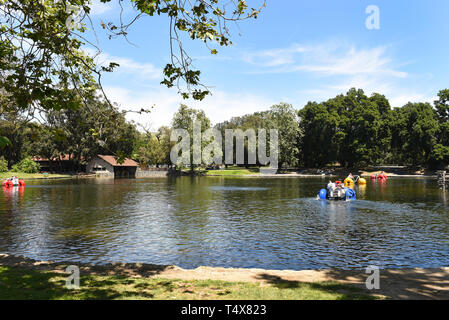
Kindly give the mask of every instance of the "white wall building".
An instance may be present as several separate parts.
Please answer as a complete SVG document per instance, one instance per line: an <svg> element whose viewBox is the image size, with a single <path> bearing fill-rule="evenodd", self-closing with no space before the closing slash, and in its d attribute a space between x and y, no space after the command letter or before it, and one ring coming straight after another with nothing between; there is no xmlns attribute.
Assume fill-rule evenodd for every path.
<svg viewBox="0 0 449 320"><path fill-rule="evenodd" d="M86 167L86 173L94 173L99 176L118 178L122 177L127 178L136 178L136 172L138 167L138 163L130 159L126 158L123 163L119 164L113 156L109 155L98 155L98 156L89 161Z"/></svg>

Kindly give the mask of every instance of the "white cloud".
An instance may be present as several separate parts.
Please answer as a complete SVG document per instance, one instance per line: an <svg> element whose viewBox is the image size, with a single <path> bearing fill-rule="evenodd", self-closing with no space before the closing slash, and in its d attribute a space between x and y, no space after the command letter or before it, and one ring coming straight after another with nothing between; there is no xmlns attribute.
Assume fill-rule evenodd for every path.
<svg viewBox="0 0 449 320"><path fill-rule="evenodd" d="M192 108L204 110L206 114L213 124L227 120L235 116L240 116L258 111L267 110L274 104L274 101L257 95L247 94L238 94L228 93L221 91L214 91L213 95L207 97L202 101L183 100L175 91L161 89L144 91L135 91L121 87L114 87L110 86L104 88L106 93L111 101L117 102L122 110L132 110L137 111L143 108L148 108L154 105L150 114L144 114L128 113L127 118L141 124L154 130L163 125L170 125L173 116L182 102Z"/></svg>
<svg viewBox="0 0 449 320"><path fill-rule="evenodd" d="M373 48L358 49L353 46L340 43L327 43L322 45L306 46L295 44L283 49L272 49L243 55L243 59L251 65L257 66L260 73L270 72L296 74L310 78L301 79L307 86L296 95L290 94L291 99L286 99L282 101L293 103L295 107L300 108L309 100L323 101L345 92L353 87L363 89L367 95L376 92L386 95L393 107L401 106L410 101L433 102L435 93L413 85L419 77L401 70L404 64L396 64L386 45ZM269 109L272 104L280 102L275 92L267 90L266 96L248 93L232 93L213 89L213 95L207 97L202 101L183 100L176 91L161 87L159 83L163 71L149 63L143 63L124 57L116 57L103 53L97 59L105 64L112 60L122 65L113 73L108 75L109 80L105 90L111 100L116 102L124 109L137 111L155 105L150 114L129 113L127 118L155 130L162 125L170 125L171 119L181 103L193 108L204 110L213 123L218 123L233 117ZM268 75L266 86L271 81ZM141 81L142 78L149 81Z"/></svg>
<svg viewBox="0 0 449 320"><path fill-rule="evenodd" d="M424 102L433 103L438 98L437 96L421 94L420 93L403 91L398 94L393 96L389 98L390 104L393 107L399 107L403 106L409 102Z"/></svg>
<svg viewBox="0 0 449 320"><path fill-rule="evenodd" d="M381 46L368 49L357 49L353 46L342 43L326 42L328 43L311 46L302 46L298 44L294 44L287 48L264 50L259 52L247 53L243 54L243 60L258 67L257 73L277 73L306 72L320 76L351 75L359 75L363 74L370 75L383 75L401 78L407 77L407 73L402 71L396 70L392 60L388 55L387 46Z"/></svg>
<svg viewBox="0 0 449 320"><path fill-rule="evenodd" d="M293 44L293 45L287 48L279 49L275 49L265 50L258 52L254 52L250 53L248 52L244 53L242 57L244 61L253 64L264 67L273 67L291 64L295 62L295 56L297 53L301 53L305 51L303 47L297 44Z"/></svg>
<svg viewBox="0 0 449 320"><path fill-rule="evenodd" d="M124 57L112 56L105 52L97 53L89 48L85 50L90 56L95 57L96 64L104 66L108 66L110 62L114 62L119 64L120 66L114 69L113 75L127 74L138 77L146 79L158 79L162 78L162 69L156 67L150 63L141 63L129 58Z"/></svg>
<svg viewBox="0 0 449 320"><path fill-rule="evenodd" d="M302 77L307 76L311 77L310 83L318 83L314 88L310 88L299 91L300 96L299 107L312 100L323 101L345 92L354 87L363 89L369 95L375 92L383 94L389 99L392 106L396 107L401 106L409 102L433 102L435 93L424 89L421 84L423 75L413 75L401 69L412 62L395 61L389 49L393 46L379 46L371 48L358 48L351 44L337 41L329 41L323 44L313 45L303 45L295 44L283 49L273 49L252 53L247 53L242 60L258 67L256 73L260 74L267 73L299 73Z"/></svg>
<svg viewBox="0 0 449 320"><path fill-rule="evenodd" d="M305 71L315 73L326 76L343 75L363 75L388 76L402 78L407 77L407 73L395 69L390 58L386 54L386 47L379 47L368 49L364 49L358 50L353 47L349 48L346 52L341 53L335 52L330 52L320 47L316 48L312 48L306 51L305 58L309 62L304 64L296 65L292 69L296 71Z"/></svg>
<svg viewBox="0 0 449 320"><path fill-rule="evenodd" d="M115 10L117 7L117 6L114 1L107 3L103 3L98 0L92 0L91 3L90 7L91 9L90 14L93 15L101 15L108 12Z"/></svg>

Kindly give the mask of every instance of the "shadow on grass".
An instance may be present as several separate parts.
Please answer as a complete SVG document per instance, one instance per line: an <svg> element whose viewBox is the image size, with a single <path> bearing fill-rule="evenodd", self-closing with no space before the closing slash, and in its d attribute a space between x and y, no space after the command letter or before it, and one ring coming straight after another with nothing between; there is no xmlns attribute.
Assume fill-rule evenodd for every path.
<svg viewBox="0 0 449 320"><path fill-rule="evenodd" d="M288 289L311 290L316 290L324 293L335 294L339 295L339 299L344 300L375 299L375 297L370 295L365 291L361 289L351 285L342 284L337 282L304 282L293 280L286 280L279 276L271 275L266 273L262 273L257 276L258 280L262 280L279 289Z"/></svg>
<svg viewBox="0 0 449 320"><path fill-rule="evenodd" d="M443 268L437 268L433 269L388 269L380 270L380 289L373 292L386 296L388 299L405 299L409 300L436 299L449 299L449 273L447 269ZM349 280L364 284L368 276L362 271L349 272L340 270L327 270L326 275L332 279Z"/></svg>
<svg viewBox="0 0 449 320"><path fill-rule="evenodd" d="M26 300L31 299L36 300L81 299L100 299L104 300L117 299L123 299L129 297L140 299L149 299L154 298L154 294L149 292L150 286L144 283L139 283L140 278L129 278L122 276L113 276L109 277L95 276L81 276L80 283L81 290L66 288L66 274L0 266L0 300ZM169 288L163 288L170 286L170 283L158 283L155 284L163 291L169 291Z"/></svg>
<svg viewBox="0 0 449 320"><path fill-rule="evenodd" d="M34 299L38 300L61 299L114 299L123 296L127 292L120 292L110 288L112 286L118 284L113 281L103 281L95 280L90 277L82 278L82 282L88 283L88 290L70 290L65 287L67 275L63 274L5 267L0 267L0 299L3 300L17 299L21 300Z"/></svg>

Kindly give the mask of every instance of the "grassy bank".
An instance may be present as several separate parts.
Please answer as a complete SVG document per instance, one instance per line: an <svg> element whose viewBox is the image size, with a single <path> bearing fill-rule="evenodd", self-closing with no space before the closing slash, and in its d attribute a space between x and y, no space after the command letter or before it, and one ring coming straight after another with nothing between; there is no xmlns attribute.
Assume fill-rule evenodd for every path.
<svg viewBox="0 0 449 320"><path fill-rule="evenodd" d="M222 176L226 176L253 175L258 174L258 172L256 172L246 169L243 169L239 170L210 170L206 171L206 175L210 175L217 176L217 175Z"/></svg>
<svg viewBox="0 0 449 320"><path fill-rule="evenodd" d="M14 176L18 177L22 179L34 179L53 178L68 178L73 177L73 175L67 174L52 174L32 173L28 173L14 172L11 171L7 172L1 172L0 175L0 179L5 179Z"/></svg>
<svg viewBox="0 0 449 320"><path fill-rule="evenodd" d="M205 173L207 175L213 175L218 176L216 175L223 176L235 176L252 175L259 174L259 168L252 168L232 167L228 167L227 169L219 170L206 170Z"/></svg>
<svg viewBox="0 0 449 320"><path fill-rule="evenodd" d="M150 299L210 299L214 300L223 299L266 299L270 300L277 299L297 299L301 300L314 299L336 300L343 299L372 299L372 297L364 294L362 290L355 287L334 282L306 283L291 281L274 280L267 284L257 283L233 282L214 280L184 280L119 276L89 275L81 276L79 290L70 290L65 287L67 274L56 272L4 266L0 266L0 299Z"/></svg>

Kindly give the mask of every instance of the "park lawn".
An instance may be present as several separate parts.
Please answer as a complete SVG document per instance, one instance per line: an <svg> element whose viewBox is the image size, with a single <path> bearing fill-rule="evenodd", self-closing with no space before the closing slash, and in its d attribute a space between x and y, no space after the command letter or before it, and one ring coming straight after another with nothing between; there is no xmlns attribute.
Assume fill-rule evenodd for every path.
<svg viewBox="0 0 449 320"><path fill-rule="evenodd" d="M146 278L117 276L81 275L80 282L80 289L74 289L70 290L65 287L67 274L5 266L0 266L0 299L40 300L121 299L155 299L159 300L180 299L222 300L220 299L257 300L263 299L270 300L309 300L374 299L374 297L367 295L360 289L349 285L345 285L335 282L305 283L293 281L274 280L269 283L258 283L232 282L213 280L179 280L156 278Z"/></svg>
<svg viewBox="0 0 449 320"><path fill-rule="evenodd" d="M247 169L243 168L227 168L229 169L219 170L208 170L206 171L206 175L215 175L226 176L231 175L229 176L249 175L254 175L259 174L259 169L257 168L251 168Z"/></svg>
<svg viewBox="0 0 449 320"><path fill-rule="evenodd" d="M14 172L10 171L8 172L0 172L0 179L4 179L9 178L12 176L15 176L22 179L33 179L52 178L69 178L73 176L69 174L52 174L32 173L28 173Z"/></svg>

